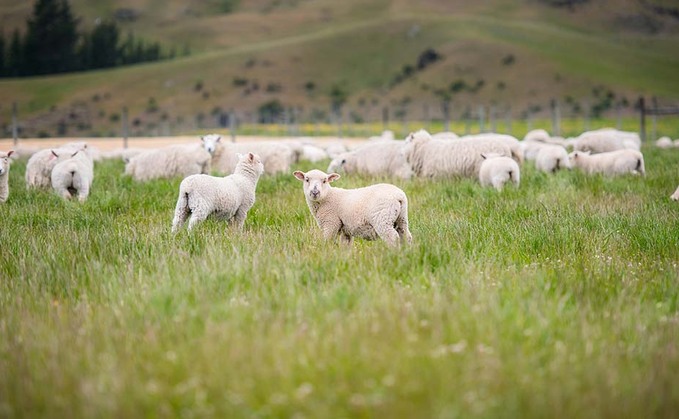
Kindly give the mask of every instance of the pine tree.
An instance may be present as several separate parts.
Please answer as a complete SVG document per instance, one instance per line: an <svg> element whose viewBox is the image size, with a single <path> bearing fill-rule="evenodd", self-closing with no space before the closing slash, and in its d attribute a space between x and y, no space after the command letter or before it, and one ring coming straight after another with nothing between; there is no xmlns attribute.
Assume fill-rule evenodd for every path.
<svg viewBox="0 0 679 419"><path fill-rule="evenodd" d="M23 41L20 33L18 29L15 29L12 36L7 57L7 76L14 77L21 76L26 74L25 70L24 49Z"/></svg>
<svg viewBox="0 0 679 419"><path fill-rule="evenodd" d="M104 22L99 24L94 28L89 37L85 37L84 45L89 49L88 54L89 61L86 69L94 69L114 67L120 63L120 53L118 45L119 41L119 33L118 28L114 22Z"/></svg>
<svg viewBox="0 0 679 419"><path fill-rule="evenodd" d="M72 14L68 0L37 0L34 7L32 16L28 20L28 28L25 41L24 52L26 58L27 70L32 74L45 74L65 72L76 69L78 65L76 58L76 45L78 41L77 20Z"/></svg>
<svg viewBox="0 0 679 419"><path fill-rule="evenodd" d="M5 60L6 54L6 44L5 37L3 32L0 32L0 77L3 77L7 75L6 70L6 64Z"/></svg>

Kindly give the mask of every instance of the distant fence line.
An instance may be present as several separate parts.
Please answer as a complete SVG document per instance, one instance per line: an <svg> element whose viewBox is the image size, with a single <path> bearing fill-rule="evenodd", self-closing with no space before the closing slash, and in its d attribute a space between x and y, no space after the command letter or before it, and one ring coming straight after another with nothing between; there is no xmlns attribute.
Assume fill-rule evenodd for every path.
<svg viewBox="0 0 679 419"><path fill-rule="evenodd" d="M136 117L130 125L128 107L122 107L119 132L109 131L113 137L121 136L126 148L129 136L168 136L190 131L227 130L232 140L239 134L262 134L276 136L309 136L368 137L392 129L398 138L403 138L410 131L421 128L432 130L451 131L463 135L481 132L500 132L516 136L536 128L544 128L556 136L563 136L564 132L575 133L593 129L593 121L601 122L602 118L595 118L587 102L578 113L566 108L557 100L551 100L546 107L535 106L523 111L517 116L510 105L471 105L455 106L449 103L443 107L424 102L419 110L413 105L394 105L350 107L345 105L340 112L323 111L316 108L306 111L300 108L288 107L276 112L259 112L231 110L216 112L207 119L204 115L173 122L168 118L149 126L142 126ZM607 125L620 129L638 131L643 141L647 139L647 118L651 118L650 138L658 138L658 117L679 115L679 106L659 107L657 99L653 98L651 107L647 106L645 98L640 97L635 104L624 107L619 104L605 111ZM21 132L17 104L12 104L11 131L14 142L18 143ZM630 120L635 114L639 116L638 125L630 126ZM74 136L103 136L82 134ZM62 136L60 127L56 136Z"/></svg>

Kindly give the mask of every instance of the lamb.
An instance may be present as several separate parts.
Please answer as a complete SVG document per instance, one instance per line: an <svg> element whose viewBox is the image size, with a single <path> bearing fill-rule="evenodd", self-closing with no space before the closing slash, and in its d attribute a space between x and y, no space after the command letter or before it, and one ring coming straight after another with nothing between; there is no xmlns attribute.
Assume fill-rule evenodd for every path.
<svg viewBox="0 0 679 419"><path fill-rule="evenodd" d="M574 151L569 154L569 158L573 166L579 168L588 174L602 173L607 176L611 176L628 173L645 175L644 159L642 153L638 151L626 149L590 155L590 152Z"/></svg>
<svg viewBox="0 0 679 419"><path fill-rule="evenodd" d="M296 171L292 174L302 182L305 198L310 211L322 231L324 239L333 241L339 236L341 243L351 245L354 237L370 240L383 239L390 247L397 247L405 242L412 243L412 236L408 227L407 196L401 189L391 184L378 184L356 189L345 189L332 187L330 183L340 178L340 175L335 173L327 174L320 170L315 169L308 172Z"/></svg>
<svg viewBox="0 0 679 419"><path fill-rule="evenodd" d="M563 146L546 144L541 147L536 156L535 165L538 170L549 173L554 173L558 170L563 169L570 169L571 165L567 151Z"/></svg>
<svg viewBox="0 0 679 419"><path fill-rule="evenodd" d="M236 157L237 153L245 153L251 151L259 155L265 167L265 173L274 175L288 172L292 163L294 162L294 154L292 149L287 145L274 142L223 143L221 141L221 136L217 134L212 134L202 137L203 146L212 156L211 160L213 169L219 173L232 173L238 161Z"/></svg>
<svg viewBox="0 0 679 419"><path fill-rule="evenodd" d="M328 172L343 171L347 174L359 173L374 176L384 175L387 176L394 176L403 179L410 179L414 174L403 153L404 142L395 140L384 140L380 141L370 142L352 151L344 153L332 160L327 170Z"/></svg>
<svg viewBox="0 0 679 419"><path fill-rule="evenodd" d="M495 153L480 154L481 155L484 160L481 165L479 172L479 180L482 186L494 186L496 190L501 191L506 183L511 180L515 186L519 187L520 179L520 169L518 163L510 157L502 156Z"/></svg>
<svg viewBox="0 0 679 419"><path fill-rule="evenodd" d="M69 151L62 152L67 155L65 159L56 152L52 151L58 162L54 167L51 174L51 183L52 187L56 193L66 199L70 199L77 194L79 201L83 202L88 198L94 175L92 158L81 149L72 153Z"/></svg>
<svg viewBox="0 0 679 419"><path fill-rule="evenodd" d="M621 131L610 128L605 128L598 130L585 132L573 140L573 150L580 151L589 151L594 154L619 150L628 149L640 151L640 140L638 134L630 132Z"/></svg>
<svg viewBox="0 0 679 419"><path fill-rule="evenodd" d="M197 145L192 144L188 145L174 145L142 152L127 160L124 173L131 176L137 181L143 182L155 179L167 179L179 176L188 176L194 174L207 174L210 170L211 155L201 147Z"/></svg>
<svg viewBox="0 0 679 419"><path fill-rule="evenodd" d="M186 177L181 183L172 226L172 232L176 233L183 225L189 216L188 230L192 229L196 224L203 221L211 214L225 220L231 225L240 230L242 229L248 212L255 203L255 192L258 181L264 170L263 163L258 155L250 153L246 155L239 155L237 164L233 174L223 177L216 177L203 174L197 174Z"/></svg>
<svg viewBox="0 0 679 419"><path fill-rule="evenodd" d="M0 152L0 203L3 203L7 201L9 194L9 178L10 158L15 151L11 150L7 152Z"/></svg>
<svg viewBox="0 0 679 419"><path fill-rule="evenodd" d="M403 153L416 176L433 178L438 177L463 177L477 179L480 167L484 159L481 157L481 153L496 153L508 157L512 156L512 150L506 141L496 141L492 139L478 139L436 140L431 137L427 131L420 130L407 136Z"/></svg>
<svg viewBox="0 0 679 419"><path fill-rule="evenodd" d="M511 156L517 163L522 164L524 160L523 148L518 139L510 135L494 133L480 133L482 134L469 135L459 138L463 140L473 141L478 143L479 141L494 142L505 144L511 149Z"/></svg>
<svg viewBox="0 0 679 419"><path fill-rule="evenodd" d="M58 161L56 155L60 155L67 159L69 154L81 150L86 153L88 152L88 146L86 142L71 142L63 145L56 149L43 149L33 154L28 160L25 173L26 187L29 189L33 188L42 189L49 189L51 186L51 176L52 170Z"/></svg>
<svg viewBox="0 0 679 419"><path fill-rule="evenodd" d="M673 194L672 194L670 198L674 201L679 201L679 187L677 187L677 188Z"/></svg>

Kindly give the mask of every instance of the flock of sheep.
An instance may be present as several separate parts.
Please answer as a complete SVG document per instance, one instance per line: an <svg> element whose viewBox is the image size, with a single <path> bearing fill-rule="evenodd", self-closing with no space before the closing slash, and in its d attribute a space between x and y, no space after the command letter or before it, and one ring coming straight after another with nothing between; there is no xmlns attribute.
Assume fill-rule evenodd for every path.
<svg viewBox="0 0 679 419"><path fill-rule="evenodd" d="M327 239L338 238L349 245L354 237L381 239L391 246L412 242L412 236L408 228L407 197L402 190L393 185L384 183L356 189L342 189L329 185L343 175L361 174L406 179L417 178L473 178L500 191L509 182L519 187L521 167L527 159L533 161L537 170L549 173L564 169L578 168L588 174L600 173L611 176L630 173L644 175L645 169L639 136L635 133L608 128L586 132L575 138L552 137L544 130L531 130L521 141L509 135L490 133L460 137L448 132L431 135L424 129L411 133L404 140L396 140L389 130L350 150L342 142L324 146L311 141L266 141L241 143L223 142L218 134L204 135L199 143L176 145L155 149L127 149L105 153L89 147L85 142L70 143L55 149L47 149L30 153L26 168L26 184L28 188L51 189L64 198L77 197L81 201L87 200L94 176L94 161L103 158L121 158L125 160L125 173L140 182L156 179L182 177L172 228L175 232L188 220L188 229L212 215L225 219L240 229L255 200L255 189L261 175L288 173L297 161L304 159L314 162L332 159L326 171L294 172L294 176L303 182L304 195L310 211ZM11 158L24 157L27 153L0 152L0 202L5 202L9 194L7 175ZM656 142L657 147L676 147L679 142L663 137ZM679 201L679 187L670 198ZM211 171L224 177L210 176Z"/></svg>

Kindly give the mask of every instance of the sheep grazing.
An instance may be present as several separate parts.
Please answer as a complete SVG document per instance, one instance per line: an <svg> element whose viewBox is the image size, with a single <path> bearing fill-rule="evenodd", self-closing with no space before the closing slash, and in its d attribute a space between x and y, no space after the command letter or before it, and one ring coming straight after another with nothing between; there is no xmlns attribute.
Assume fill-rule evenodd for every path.
<svg viewBox="0 0 679 419"><path fill-rule="evenodd" d="M675 201L679 201L679 187L677 187L677 188L673 194L670 196L671 200Z"/></svg>
<svg viewBox="0 0 679 419"><path fill-rule="evenodd" d="M405 157L416 176L433 178L450 177L461 177L477 179L480 166L484 159L481 157L481 153L495 153L508 157L512 156L512 151L507 141L488 138L473 138L450 140L433 139L426 130L420 130L407 136L403 152Z"/></svg>
<svg viewBox="0 0 679 419"><path fill-rule="evenodd" d="M503 144L509 147L511 153L510 157L512 157L518 164L522 164L524 160L523 148L521 142L516 138L510 135L494 133L480 133L482 134L469 135L461 137L460 140L472 141L477 144L483 141L483 142Z"/></svg>
<svg viewBox="0 0 679 419"><path fill-rule="evenodd" d="M216 177L202 174L198 174L187 177L181 182L172 227L172 232L177 232L183 225L189 216L188 230L192 229L196 224L203 221L212 214L227 221L238 229L242 229L248 212L255 202L255 192L258 181L264 170L263 163L258 155L250 153L246 155L238 155L238 161L234 173L225 177Z"/></svg>
<svg viewBox="0 0 679 419"><path fill-rule="evenodd" d="M663 136L656 140L655 143L656 147L665 149L674 147L674 144L671 138L667 137L668 136Z"/></svg>
<svg viewBox="0 0 679 419"><path fill-rule="evenodd" d="M54 167L51 174L51 183L52 187L57 194L65 199L69 199L77 194L79 201L84 202L89 195L90 190L94 175L92 158L88 154L81 150L72 153L69 151L63 152L67 156L60 156L57 152L52 151L58 162Z"/></svg>
<svg viewBox="0 0 679 419"><path fill-rule="evenodd" d="M607 176L612 176L629 173L645 175L644 159L641 152L627 149L595 154L590 155L590 152L574 151L569 154L569 158L572 165L582 170L588 174L602 173Z"/></svg>
<svg viewBox="0 0 679 419"><path fill-rule="evenodd" d="M561 169L570 169L571 165L567 151L564 147L556 145L546 144L538 150L535 160L535 165L538 170L549 173L554 173Z"/></svg>
<svg viewBox="0 0 679 419"><path fill-rule="evenodd" d="M518 163L510 157L502 156L495 153L481 154L481 156L484 160L481 165L479 172L479 180L482 186L493 186L496 190L501 191L507 182L512 181L514 185L518 187L520 182L520 169Z"/></svg>
<svg viewBox="0 0 679 419"><path fill-rule="evenodd" d="M352 151L344 153L332 160L327 169L328 172L343 172L347 174L362 174L374 176L392 176L404 179L410 179L413 175L412 169L406 160L403 154L404 141L384 140L380 141L370 142Z"/></svg>
<svg viewBox="0 0 679 419"><path fill-rule="evenodd" d="M3 203L7 201L9 194L9 178L10 158L15 151L11 150L7 152L0 152L0 203Z"/></svg>
<svg viewBox="0 0 679 419"><path fill-rule="evenodd" d="M282 143L278 143L270 141L241 143L223 143L219 134L210 134L201 138L205 150L211 154L212 158L212 166L213 170L219 173L232 173L238 161L237 154L251 152L258 154L263 162L266 174L274 174L286 173L290 170L290 166L295 160L295 155L291 147Z"/></svg>
<svg viewBox="0 0 679 419"><path fill-rule="evenodd" d="M619 150L628 149L640 151L640 139L638 134L631 132L621 131L610 128L604 128L598 130L585 132L573 140L573 151L589 151L592 153L601 153Z"/></svg>
<svg viewBox="0 0 679 419"><path fill-rule="evenodd" d="M339 236L341 242L350 246L354 237L370 240L383 239L390 247L396 247L405 242L409 244L413 241L408 226L407 196L402 190L392 184L378 184L356 189L345 189L333 187L329 184L341 177L335 173L328 174L315 169L308 172L296 171L292 174L302 182L305 198L310 211L321 229L326 240L334 240Z"/></svg>
<svg viewBox="0 0 679 419"><path fill-rule="evenodd" d="M207 174L210 170L211 155L198 145L192 144L185 145L175 145L146 151L137 154L127 160L124 173L131 176L137 181L143 182L155 179L168 179L180 176L184 177L195 174Z"/></svg>
<svg viewBox="0 0 679 419"><path fill-rule="evenodd" d="M86 142L71 142L63 145L55 150L47 149L41 150L33 154L28 160L25 173L26 187L29 189L33 188L42 189L48 189L52 186L51 179L51 174L54 167L58 162L57 155L67 158L76 151L88 152L88 146Z"/></svg>

